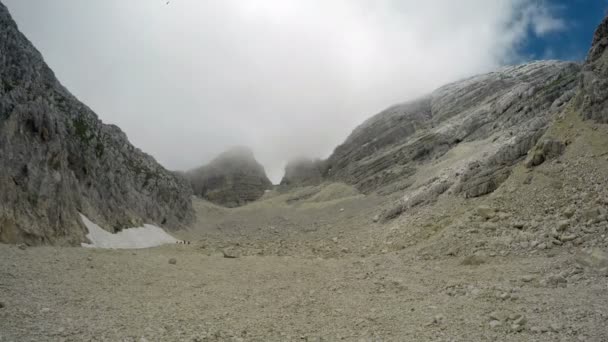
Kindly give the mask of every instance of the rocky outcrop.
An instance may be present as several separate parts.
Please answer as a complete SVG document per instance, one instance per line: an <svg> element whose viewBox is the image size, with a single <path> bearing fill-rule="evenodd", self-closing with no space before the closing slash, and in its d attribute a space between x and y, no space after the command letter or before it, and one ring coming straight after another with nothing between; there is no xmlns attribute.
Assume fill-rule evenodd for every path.
<svg viewBox="0 0 608 342"><path fill-rule="evenodd" d="M258 199L263 195L266 190L272 187L272 184L266 175L263 166L256 161L251 150L242 147L238 147L225 152L220 155L206 165L186 173L186 177L190 180L195 195L196 195L217 204L228 207L234 207L241 206Z"/></svg>
<svg viewBox="0 0 608 342"><path fill-rule="evenodd" d="M546 139L538 143L528 156L528 158L526 161L526 167L530 168L536 166L540 165L546 161L555 158L559 156L564 152L566 145L562 142L558 140L552 139Z"/></svg>
<svg viewBox="0 0 608 342"><path fill-rule="evenodd" d="M116 231L123 228L148 223L170 228L177 228L189 223L194 219L188 184L167 171L151 157L130 144L125 134L116 126L103 124L92 110L80 102L61 85L40 54L18 29L5 6L0 3L0 235L0 242L25 242L31 244L78 244L84 241L85 230L78 213L82 213L109 231Z"/></svg>
<svg viewBox="0 0 608 342"><path fill-rule="evenodd" d="M591 47L581 74L580 88L581 90L577 99L578 105L584 118L593 120L600 123L608 123L608 25L608 17L606 17L598 27L595 32Z"/></svg>
<svg viewBox="0 0 608 342"><path fill-rule="evenodd" d="M427 202L446 191L446 184L454 185L452 193L473 197L482 196L495 190L508 176L513 165L523 159L543 134L552 120L574 94L580 67L574 63L551 61L543 61L504 68L496 72L477 76L447 85L420 99L392 107L368 120L354 130L344 143L338 147L326 162L325 177L356 185L362 191L371 192L397 181L409 178L413 179L408 185L408 205ZM435 170L434 165L441 160L451 157L451 153L456 156L448 168L437 172L426 172L425 170Z"/></svg>
<svg viewBox="0 0 608 342"><path fill-rule="evenodd" d="M306 186L317 185L322 182L323 162L320 160L314 160L302 158L296 160L290 161L285 168L285 173L280 183L283 186Z"/></svg>

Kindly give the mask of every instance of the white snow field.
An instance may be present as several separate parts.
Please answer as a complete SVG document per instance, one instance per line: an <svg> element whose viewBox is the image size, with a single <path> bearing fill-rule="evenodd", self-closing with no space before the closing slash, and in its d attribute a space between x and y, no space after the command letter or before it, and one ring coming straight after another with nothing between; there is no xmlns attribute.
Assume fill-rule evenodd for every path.
<svg viewBox="0 0 608 342"><path fill-rule="evenodd" d="M91 221L85 216L80 214L82 220L88 230L87 238L91 241L91 244L81 243L82 247L104 248L113 249L137 249L153 247L165 244L177 243L177 240L162 229L153 225L146 224L142 227L127 228L115 234L109 232L103 229Z"/></svg>

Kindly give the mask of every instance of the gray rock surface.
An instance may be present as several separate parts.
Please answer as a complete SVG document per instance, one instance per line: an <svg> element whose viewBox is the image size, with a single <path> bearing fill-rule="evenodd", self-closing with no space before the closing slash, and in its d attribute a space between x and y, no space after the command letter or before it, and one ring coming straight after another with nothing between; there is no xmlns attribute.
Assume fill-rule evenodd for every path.
<svg viewBox="0 0 608 342"><path fill-rule="evenodd" d="M272 184L267 177L263 166L256 161L251 150L243 147L238 147L229 150L221 154L208 164L193 170L189 171L185 174L186 178L190 180L195 195L220 205L228 207L236 207L241 206L258 199L263 196L264 192L272 187Z"/></svg>
<svg viewBox="0 0 608 342"><path fill-rule="evenodd" d="M116 126L103 124L92 110L83 104L61 85L41 55L18 29L5 6L0 3L0 231L0 242L37 244L48 243L73 245L82 242L86 233L78 214L82 213L111 232L146 222L169 228L178 228L194 219L188 184L167 171L151 157L130 144L125 134Z"/></svg>
<svg viewBox="0 0 608 342"><path fill-rule="evenodd" d="M323 162L320 160L312 160L303 158L295 160L289 162L285 168L285 174L280 183L282 186L304 186L317 185L322 182Z"/></svg>
<svg viewBox="0 0 608 342"><path fill-rule="evenodd" d="M468 164L424 185L429 191L438 193L437 183L447 181L454 184L454 193L462 193L467 197L477 197L491 192L508 177L511 167L525 156L543 134L551 121L573 95L580 66L573 63L550 61L544 61L503 68L499 71L474 77L444 86L424 98L392 107L371 118L355 129L342 145L338 146L326 162L325 177L356 185L362 191L371 192L387 185L413 176L427 165L464 144L474 147L476 143L483 143L478 150L484 154L470 155ZM442 185L439 193L447 191Z"/></svg>
<svg viewBox="0 0 608 342"><path fill-rule="evenodd" d="M608 25L608 17L606 17L598 27L595 32L591 47L580 77L580 85L581 91L577 99L582 114L584 118L594 120L601 123L608 123Z"/></svg>

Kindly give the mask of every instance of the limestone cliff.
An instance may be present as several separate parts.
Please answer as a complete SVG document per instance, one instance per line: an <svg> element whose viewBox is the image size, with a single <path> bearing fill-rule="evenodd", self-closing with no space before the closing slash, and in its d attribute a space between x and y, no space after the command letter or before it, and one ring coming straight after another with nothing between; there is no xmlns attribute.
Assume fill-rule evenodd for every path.
<svg viewBox="0 0 608 342"><path fill-rule="evenodd" d="M37 50L18 29L5 6L0 3L0 242L77 244L83 241L86 231L77 213L81 212L109 231L113 231L147 222L170 228L178 228L194 219L188 184L167 171L151 157L130 144L125 134L116 126L103 124L96 114L62 86Z"/></svg>

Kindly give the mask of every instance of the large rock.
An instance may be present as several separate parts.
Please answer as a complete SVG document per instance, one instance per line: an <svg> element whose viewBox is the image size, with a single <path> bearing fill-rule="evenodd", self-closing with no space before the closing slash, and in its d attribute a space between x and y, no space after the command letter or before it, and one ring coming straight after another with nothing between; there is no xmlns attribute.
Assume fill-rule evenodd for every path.
<svg viewBox="0 0 608 342"><path fill-rule="evenodd" d="M24 242L31 244L51 243L58 244L77 244L83 241L86 231L77 213L81 212L109 231L113 231L147 222L170 228L178 228L194 219L188 184L167 171L151 157L130 144L125 134L116 126L103 124L93 111L80 102L59 82L40 54L18 29L5 6L0 3L0 241L9 243Z"/></svg>
<svg viewBox="0 0 608 342"><path fill-rule="evenodd" d="M237 147L222 153L208 164L193 170L187 172L186 176L190 181L195 194L196 195L217 204L228 207L234 207L241 206L258 199L263 195L266 190L272 187L272 184L266 175L263 166L256 161L251 150L243 147Z"/></svg>
<svg viewBox="0 0 608 342"><path fill-rule="evenodd" d="M601 123L608 123L608 25L608 17L606 17L597 28L595 32L591 47L581 74L581 91L577 99L582 114L584 118L594 120Z"/></svg>

